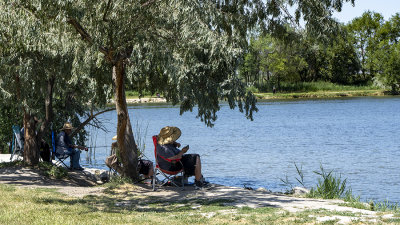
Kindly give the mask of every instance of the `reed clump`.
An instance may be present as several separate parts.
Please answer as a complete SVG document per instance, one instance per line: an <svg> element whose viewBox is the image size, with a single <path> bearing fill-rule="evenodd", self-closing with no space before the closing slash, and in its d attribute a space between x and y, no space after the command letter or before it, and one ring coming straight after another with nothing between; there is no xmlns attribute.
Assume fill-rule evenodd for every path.
<svg viewBox="0 0 400 225"><path fill-rule="evenodd" d="M316 198L331 199L335 199L342 198L344 195L346 190L347 178L346 179L342 179L340 173L339 175L335 174L333 170L327 171L324 169L322 165L320 165L320 171L314 171L314 173L320 176L318 179L318 183L316 187L311 188L311 189L307 197Z"/></svg>

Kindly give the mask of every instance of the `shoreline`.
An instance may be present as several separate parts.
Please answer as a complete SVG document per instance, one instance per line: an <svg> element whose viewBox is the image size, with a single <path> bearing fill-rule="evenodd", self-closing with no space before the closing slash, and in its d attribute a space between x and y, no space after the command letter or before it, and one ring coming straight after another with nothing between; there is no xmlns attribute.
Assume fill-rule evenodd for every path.
<svg viewBox="0 0 400 225"><path fill-rule="evenodd" d="M271 100L294 99L300 99L298 98L304 99L327 98L335 98L358 97L364 97L387 96L394 96L392 95L388 95L386 90L358 90L352 91L346 90L348 91L326 91L308 92L304 92L282 93L275 93L277 94L269 93L256 93L254 94L258 99L263 100Z"/></svg>
<svg viewBox="0 0 400 225"><path fill-rule="evenodd" d="M328 91L306 92L277 93L276 94L270 93L254 93L255 97L259 100L279 100L302 99L307 99L340 98L363 97L391 96L395 96L388 93L384 90L356 90L354 91ZM146 97L142 98L136 97L127 97L126 100L127 104L157 104L168 103L166 99L162 97L154 97ZM106 105L114 105L115 103L114 98Z"/></svg>
<svg viewBox="0 0 400 225"><path fill-rule="evenodd" d="M42 192L55 190L67 199L81 199L83 206L87 199L95 198L97 202L111 202L114 208L123 212L131 206L147 207L155 202L170 210L172 206L189 208L194 207L195 211L189 211L184 217L190 216L195 212L216 203L218 207L200 213L199 216L204 215L209 218L216 217L222 212L229 210L241 213L243 208L246 214L256 215L258 211L273 210L279 215L286 215L287 219L295 219L304 214L309 218L313 218L313 222L335 221L346 224L354 221L363 222L385 222L389 220L398 220L399 218L394 212L390 211L384 213L368 209L367 203L360 203L366 205L360 209L341 199L328 199L306 198L302 195L289 195L271 192L265 189L250 190L250 189L212 184L210 188L197 190L192 186L185 186L184 191L180 188L171 186L158 187L156 191L152 191L151 185L139 183L135 184L126 183L112 189L106 185L99 185L95 176L102 172L87 168L83 171L68 171L68 179L56 179L45 176L37 169L26 167L14 166L12 167L0 168L0 187L4 190L12 190L3 186L5 185L30 190L35 194L35 188ZM7 161L8 155L0 155L0 161ZM90 200L87 205L92 207ZM65 207L71 207L66 202Z"/></svg>

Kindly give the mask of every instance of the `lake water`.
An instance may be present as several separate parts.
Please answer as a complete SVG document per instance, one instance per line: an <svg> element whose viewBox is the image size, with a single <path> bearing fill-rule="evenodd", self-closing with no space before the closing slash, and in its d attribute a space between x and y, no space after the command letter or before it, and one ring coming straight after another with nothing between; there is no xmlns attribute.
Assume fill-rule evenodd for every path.
<svg viewBox="0 0 400 225"><path fill-rule="evenodd" d="M304 182L308 188L316 185L318 176L313 171L319 170L321 165L328 171L333 170L347 180L355 195L360 195L363 200L372 200L400 202L400 97L365 97L355 98L278 101L258 102L259 112L255 114L254 121L247 120L238 110L231 110L223 103L214 127L208 129L196 116L196 111L179 116L179 108L167 104L131 106L129 110L132 124L140 128L145 142L145 155L154 162L152 135L158 134L161 128L168 125L180 127L182 135L178 141L183 145L190 144L189 152L201 154L204 175L210 182L226 185L242 187L244 186L256 188L261 187L274 191L283 191L287 189L281 180L287 177L296 187L301 185L295 180L298 177L294 163L301 167L304 173ZM82 157L82 165L90 167L105 168L104 159L109 155L110 147L116 128L116 111L103 114L99 118L110 132L91 130L91 137L87 145L97 146L95 152Z"/></svg>

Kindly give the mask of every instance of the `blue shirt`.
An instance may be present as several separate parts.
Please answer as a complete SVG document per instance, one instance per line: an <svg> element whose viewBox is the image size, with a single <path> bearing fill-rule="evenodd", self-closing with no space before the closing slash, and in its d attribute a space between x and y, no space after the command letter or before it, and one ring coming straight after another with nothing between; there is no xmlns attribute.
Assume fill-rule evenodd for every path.
<svg viewBox="0 0 400 225"><path fill-rule="evenodd" d="M69 146L72 145L72 142L67 134L63 131L59 133L56 138L56 154L60 155L64 155L66 151L67 152L68 152L72 150Z"/></svg>
<svg viewBox="0 0 400 225"><path fill-rule="evenodd" d="M176 155L179 154L180 150L173 145L175 144L167 144L163 145L157 144L156 150L157 156L157 161L160 167L163 168L168 168L171 166L171 162L169 162L160 157L161 156L167 159Z"/></svg>

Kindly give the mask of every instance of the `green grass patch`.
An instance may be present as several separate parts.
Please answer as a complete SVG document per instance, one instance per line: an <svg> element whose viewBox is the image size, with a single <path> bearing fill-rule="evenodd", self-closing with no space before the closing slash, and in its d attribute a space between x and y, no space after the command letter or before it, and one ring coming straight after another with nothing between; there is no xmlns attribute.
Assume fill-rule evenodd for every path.
<svg viewBox="0 0 400 225"><path fill-rule="evenodd" d="M137 92L139 91L135 91L127 90L129 91L125 91L125 94L127 98L139 98L139 96L142 98L147 98L154 97L156 96L152 94L152 93L148 91L144 91L141 93Z"/></svg>
<svg viewBox="0 0 400 225"><path fill-rule="evenodd" d="M281 82L279 86L275 84L275 85L271 83L267 84L267 83L260 85L254 87L254 88L250 87L249 90L253 91L254 90L260 90L254 92L272 92L274 85L276 88L278 93L304 92L308 92L331 91L349 91L372 90L383 90L382 88L372 85L344 85L321 81L315 82Z"/></svg>
<svg viewBox="0 0 400 225"><path fill-rule="evenodd" d="M60 179L68 177L68 172L66 168L59 166L57 166L49 162L40 162L39 165L39 169L43 171L46 176L53 177L57 179Z"/></svg>
<svg viewBox="0 0 400 225"><path fill-rule="evenodd" d="M379 89L378 87L371 85L356 86L354 85L342 85L329 82L317 81L319 82L300 82L294 83L282 82L280 86L280 90L283 92L307 92L328 91L355 91L364 90Z"/></svg>
<svg viewBox="0 0 400 225"><path fill-rule="evenodd" d="M286 99L307 98L330 98L351 97L373 96L384 96L385 94L383 90L361 90L359 91L328 91L308 92L304 92L282 93L278 93L274 94L270 93L255 93L255 96L259 99Z"/></svg>
<svg viewBox="0 0 400 225"><path fill-rule="evenodd" d="M14 161L8 162L4 162L0 163L0 168L6 168L19 166L23 166L25 165L23 161L21 160L16 160Z"/></svg>

